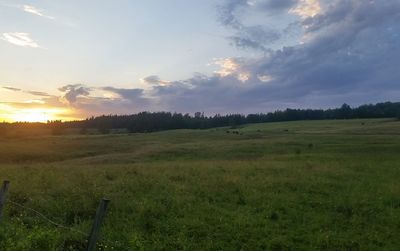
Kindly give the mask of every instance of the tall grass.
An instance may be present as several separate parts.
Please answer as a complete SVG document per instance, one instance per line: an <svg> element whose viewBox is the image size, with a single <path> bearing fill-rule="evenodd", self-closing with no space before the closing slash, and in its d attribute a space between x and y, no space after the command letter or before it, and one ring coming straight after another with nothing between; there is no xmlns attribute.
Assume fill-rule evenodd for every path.
<svg viewBox="0 0 400 251"><path fill-rule="evenodd" d="M225 133L229 128L205 130L180 130L148 134L43 136L0 139L0 178L11 180L9 199L28 207L33 208L58 222L83 232L89 232L98 202L103 196L112 200L101 232L102 237L112 242L100 241L99 250L334 250L397 250L400 244L397 234L400 224L400 187L397 182L400 172L400 123L392 120L349 120L343 121L292 122L249 125L239 129L240 134ZM8 204L0 229L0 250L85 250L85 236L53 226L30 211Z"/></svg>

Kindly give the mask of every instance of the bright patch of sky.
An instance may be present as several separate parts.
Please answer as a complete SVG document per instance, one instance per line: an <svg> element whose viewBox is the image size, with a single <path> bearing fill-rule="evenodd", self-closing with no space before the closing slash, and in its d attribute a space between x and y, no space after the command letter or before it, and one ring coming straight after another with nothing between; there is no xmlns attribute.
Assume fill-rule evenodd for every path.
<svg viewBox="0 0 400 251"><path fill-rule="evenodd" d="M203 111L207 113L250 112L264 112L290 105L294 107L325 107L336 106L342 103L357 104L397 99L400 90L397 84L400 78L398 68L400 53L400 2L396 0L375 1L355 0L167 0L149 0L143 1L121 0L68 0L63 1L41 0L0 0L0 104L5 115L5 107L19 114L41 115L44 109L68 112L57 116L80 118L93 115L114 113L121 114L147 110L188 112Z"/></svg>

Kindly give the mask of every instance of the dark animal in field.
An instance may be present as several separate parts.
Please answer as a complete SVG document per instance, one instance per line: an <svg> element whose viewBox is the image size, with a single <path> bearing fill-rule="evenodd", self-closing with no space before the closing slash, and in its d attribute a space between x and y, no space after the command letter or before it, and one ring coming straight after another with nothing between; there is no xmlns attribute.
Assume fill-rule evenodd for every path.
<svg viewBox="0 0 400 251"><path fill-rule="evenodd" d="M238 135L242 135L244 134L238 131L231 131L227 130L226 133L229 134L230 133Z"/></svg>

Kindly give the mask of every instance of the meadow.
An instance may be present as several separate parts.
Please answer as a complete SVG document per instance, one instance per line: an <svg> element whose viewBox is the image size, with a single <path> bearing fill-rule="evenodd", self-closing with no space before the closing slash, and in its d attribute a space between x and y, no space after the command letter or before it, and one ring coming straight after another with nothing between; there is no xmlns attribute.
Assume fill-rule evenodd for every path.
<svg viewBox="0 0 400 251"><path fill-rule="evenodd" d="M100 198L106 197L111 200L101 232L98 250L400 250L400 121L392 119L371 119L366 120L303 121L246 125L239 128L219 128L203 130L178 130L150 133L95 135L68 134L55 136L50 134L16 136L0 138L0 180L10 180L9 200L40 212L50 219L78 231L89 233ZM54 226L28 209L7 203L0 227L0 250L85 250L87 236L71 230Z"/></svg>

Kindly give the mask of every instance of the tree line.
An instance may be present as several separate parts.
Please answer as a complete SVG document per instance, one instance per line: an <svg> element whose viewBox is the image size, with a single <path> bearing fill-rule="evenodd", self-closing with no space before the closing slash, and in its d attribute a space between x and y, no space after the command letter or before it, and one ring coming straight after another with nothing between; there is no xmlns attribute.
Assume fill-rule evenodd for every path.
<svg viewBox="0 0 400 251"><path fill-rule="evenodd" d="M52 128L55 132L67 128L80 128L83 133L89 129L97 129L102 133L108 133L112 129L125 129L132 133L139 132L152 132L164 130L179 129L203 129L226 126L235 127L245 124L252 123L280 122L285 121L310 120L343 119L370 118L392 118L396 117L400 119L400 102L387 102L382 103L363 105L353 108L344 103L340 108L330 109L293 109L279 110L274 112L243 115L241 114L231 114L223 115L217 114L213 116L206 116L201 112L196 112L194 115L168 112L142 112L130 115L106 115L88 118L84 120L63 122L59 121L49 121L45 124L37 123L26 123L0 124L0 132L5 126L22 127L30 127L34 128L41 127L47 127Z"/></svg>

